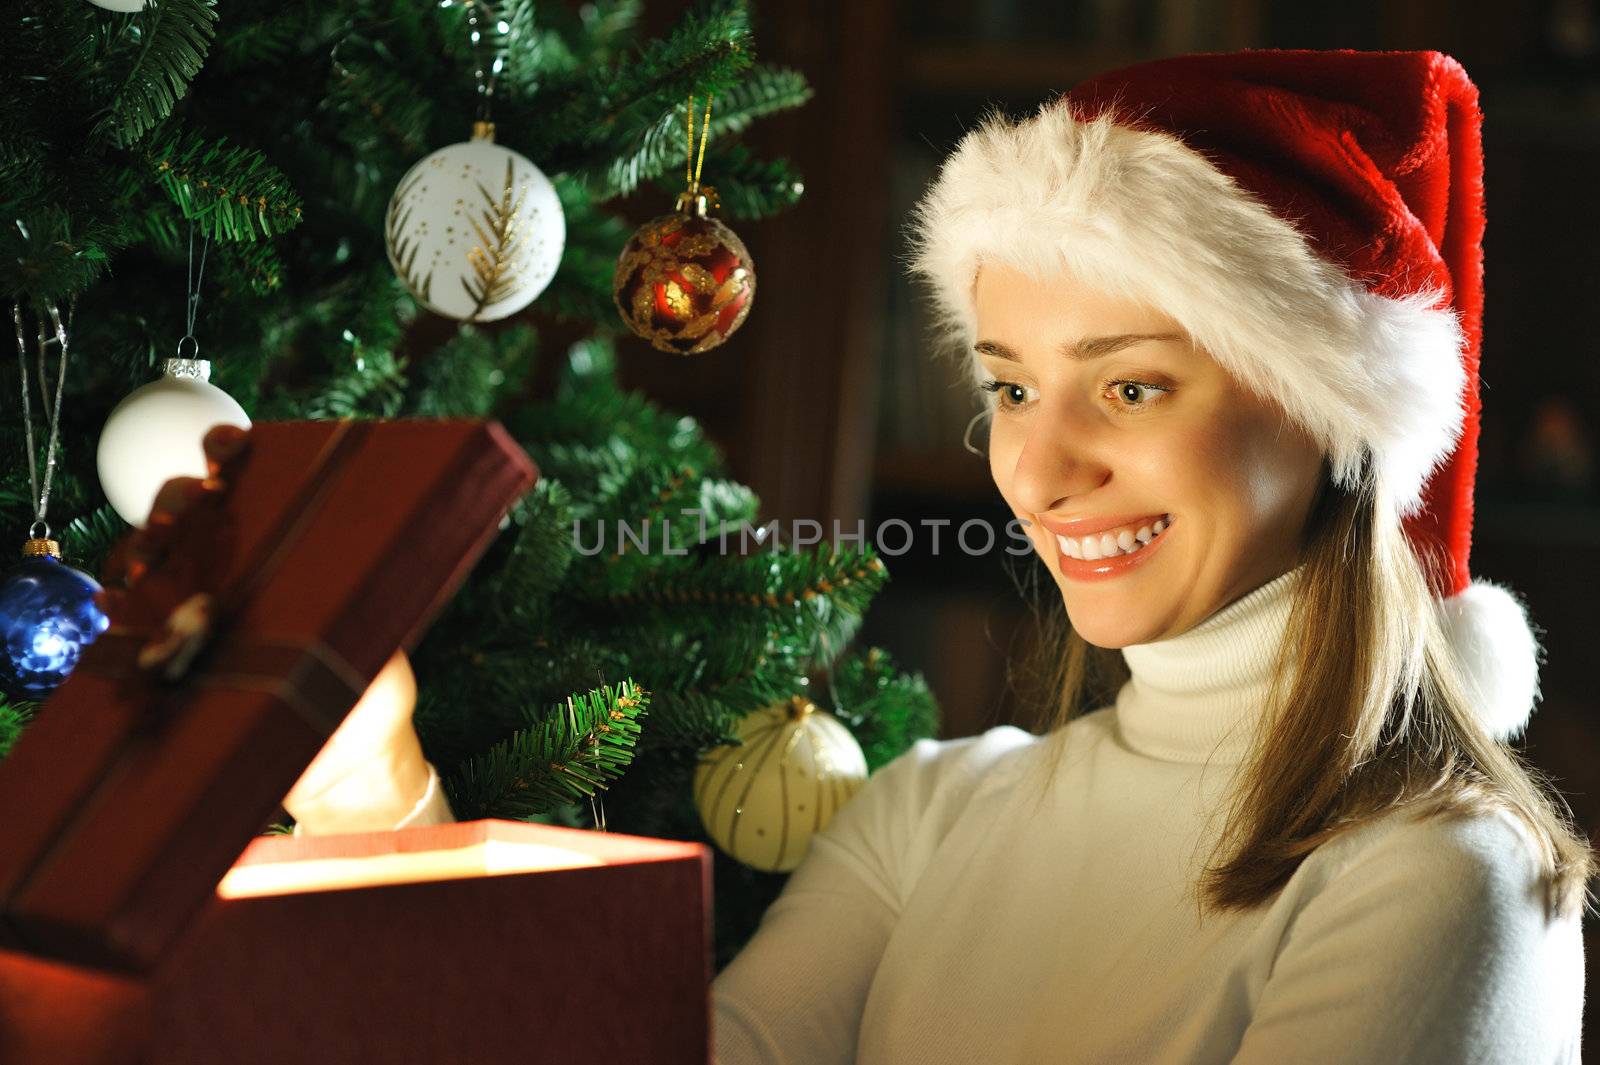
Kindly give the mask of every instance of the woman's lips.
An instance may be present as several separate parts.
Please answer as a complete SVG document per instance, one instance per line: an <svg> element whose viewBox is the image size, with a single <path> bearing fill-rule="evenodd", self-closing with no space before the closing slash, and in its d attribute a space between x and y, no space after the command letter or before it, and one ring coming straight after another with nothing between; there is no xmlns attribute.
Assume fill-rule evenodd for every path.
<svg viewBox="0 0 1600 1065"><path fill-rule="evenodd" d="M1166 519L1166 527L1142 547L1130 554L1119 554L1113 557L1090 560L1071 557L1062 550L1058 540L1054 538L1058 567L1063 577L1080 581L1094 581L1107 580L1130 573L1146 563L1153 554L1159 551L1171 532L1176 520L1169 515Z"/></svg>

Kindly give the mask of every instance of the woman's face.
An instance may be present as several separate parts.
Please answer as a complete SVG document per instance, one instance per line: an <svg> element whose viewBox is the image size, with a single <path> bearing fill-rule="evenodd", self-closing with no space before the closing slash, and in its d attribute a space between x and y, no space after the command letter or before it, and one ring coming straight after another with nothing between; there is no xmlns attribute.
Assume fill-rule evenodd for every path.
<svg viewBox="0 0 1600 1065"><path fill-rule="evenodd" d="M1037 281L1001 263L987 263L976 275L978 359L997 384L988 453L994 480L1058 582L1072 626L1091 644L1114 649L1176 636L1298 563L1304 527L1321 475L1321 450L1271 401L1248 391L1190 340L1173 318L1087 286L1065 272ZM1121 345L1109 339L1128 335L1166 337Z"/></svg>

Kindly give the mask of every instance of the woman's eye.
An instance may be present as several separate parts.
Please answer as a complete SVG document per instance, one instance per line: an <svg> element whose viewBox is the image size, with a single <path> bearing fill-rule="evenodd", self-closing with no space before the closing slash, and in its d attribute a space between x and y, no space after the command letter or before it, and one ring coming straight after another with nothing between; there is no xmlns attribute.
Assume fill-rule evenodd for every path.
<svg viewBox="0 0 1600 1065"><path fill-rule="evenodd" d="M1158 393L1163 394L1171 390L1164 387L1143 382L1128 380L1113 380L1105 383L1106 390L1113 390L1122 407L1127 408L1145 407L1159 401Z"/></svg>
<svg viewBox="0 0 1600 1065"><path fill-rule="evenodd" d="M981 387L984 391L993 395L998 393L998 406L1002 409L1010 410L1019 408L1025 400L1013 397L1018 393L1023 393L1027 391L1026 387L1015 383L997 380L992 380L983 383Z"/></svg>
<svg viewBox="0 0 1600 1065"><path fill-rule="evenodd" d="M1117 406L1125 411L1152 406L1171 388L1140 381L1118 379L1103 382L1102 391L1111 394L1118 400ZM986 392L997 397L997 406L1003 410L1017 410L1026 404L1028 393L1033 391L1026 386L1002 380L991 380L982 383L981 388Z"/></svg>

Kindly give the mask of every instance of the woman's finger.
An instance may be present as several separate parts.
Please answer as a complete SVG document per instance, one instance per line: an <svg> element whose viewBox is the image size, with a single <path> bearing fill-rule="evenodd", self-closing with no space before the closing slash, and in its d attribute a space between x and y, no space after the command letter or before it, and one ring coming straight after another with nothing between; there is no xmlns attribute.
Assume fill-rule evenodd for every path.
<svg viewBox="0 0 1600 1065"><path fill-rule="evenodd" d="M99 581L106 586L135 583L164 551L179 517L196 501L206 494L225 490L224 471L247 451L249 444L248 430L225 424L220 424L207 431L202 440L208 471L207 478L179 477L168 479L157 492L144 527L135 529L113 548L102 567Z"/></svg>
<svg viewBox="0 0 1600 1065"><path fill-rule="evenodd" d="M230 424L219 424L210 429L203 438L202 445L207 462L208 473L214 478L219 476L226 467L245 453L249 444L248 430Z"/></svg>
<svg viewBox="0 0 1600 1065"><path fill-rule="evenodd" d="M197 500L207 494L205 483L198 477L179 477L168 480L159 489L144 527L135 529L113 549L102 571L102 583L122 583L131 585L141 579L150 566L164 554L181 515Z"/></svg>
<svg viewBox="0 0 1600 1065"><path fill-rule="evenodd" d="M152 533L170 528L191 505L205 494L202 478L193 477L174 477L165 482L156 494L145 530Z"/></svg>

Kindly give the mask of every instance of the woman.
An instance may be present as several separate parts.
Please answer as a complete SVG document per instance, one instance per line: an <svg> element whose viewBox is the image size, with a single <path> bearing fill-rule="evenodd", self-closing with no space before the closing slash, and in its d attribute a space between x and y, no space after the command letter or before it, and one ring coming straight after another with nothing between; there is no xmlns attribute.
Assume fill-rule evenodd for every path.
<svg viewBox="0 0 1600 1065"><path fill-rule="evenodd" d="M1018 124L996 115L964 139L917 211L915 264L992 410L988 456L997 486L1057 581L1070 623L1057 713L1042 739L1007 725L958 741L923 741L875 775L826 828L714 989L719 1065L753 1062L1538 1063L1578 1062L1584 967L1580 923L1592 857L1555 796L1506 745L1532 710L1535 645L1519 606L1504 590L1466 577L1476 425L1482 207L1477 93L1459 65L1440 53L1260 52L1175 58L1102 75ZM1097 673L1122 682L1107 706L1091 685Z"/></svg>
<svg viewBox="0 0 1600 1065"><path fill-rule="evenodd" d="M1086 82L1021 123L994 116L963 140L917 211L915 263L989 407L991 473L1057 583L1071 628L1060 654L1060 699L1043 737L1007 725L953 741L924 740L880 770L816 838L753 937L713 985L717 1063L1205 1063L1578 1062L1584 971L1580 925L1593 858L1556 793L1505 744L1523 728L1536 694L1536 646L1519 603L1504 589L1468 577L1481 291L1481 155L1476 91L1459 65L1441 53L1251 52L1145 63ZM397 796L379 820L443 818L432 773L425 794ZM340 827L309 802L291 812L320 831Z"/></svg>

